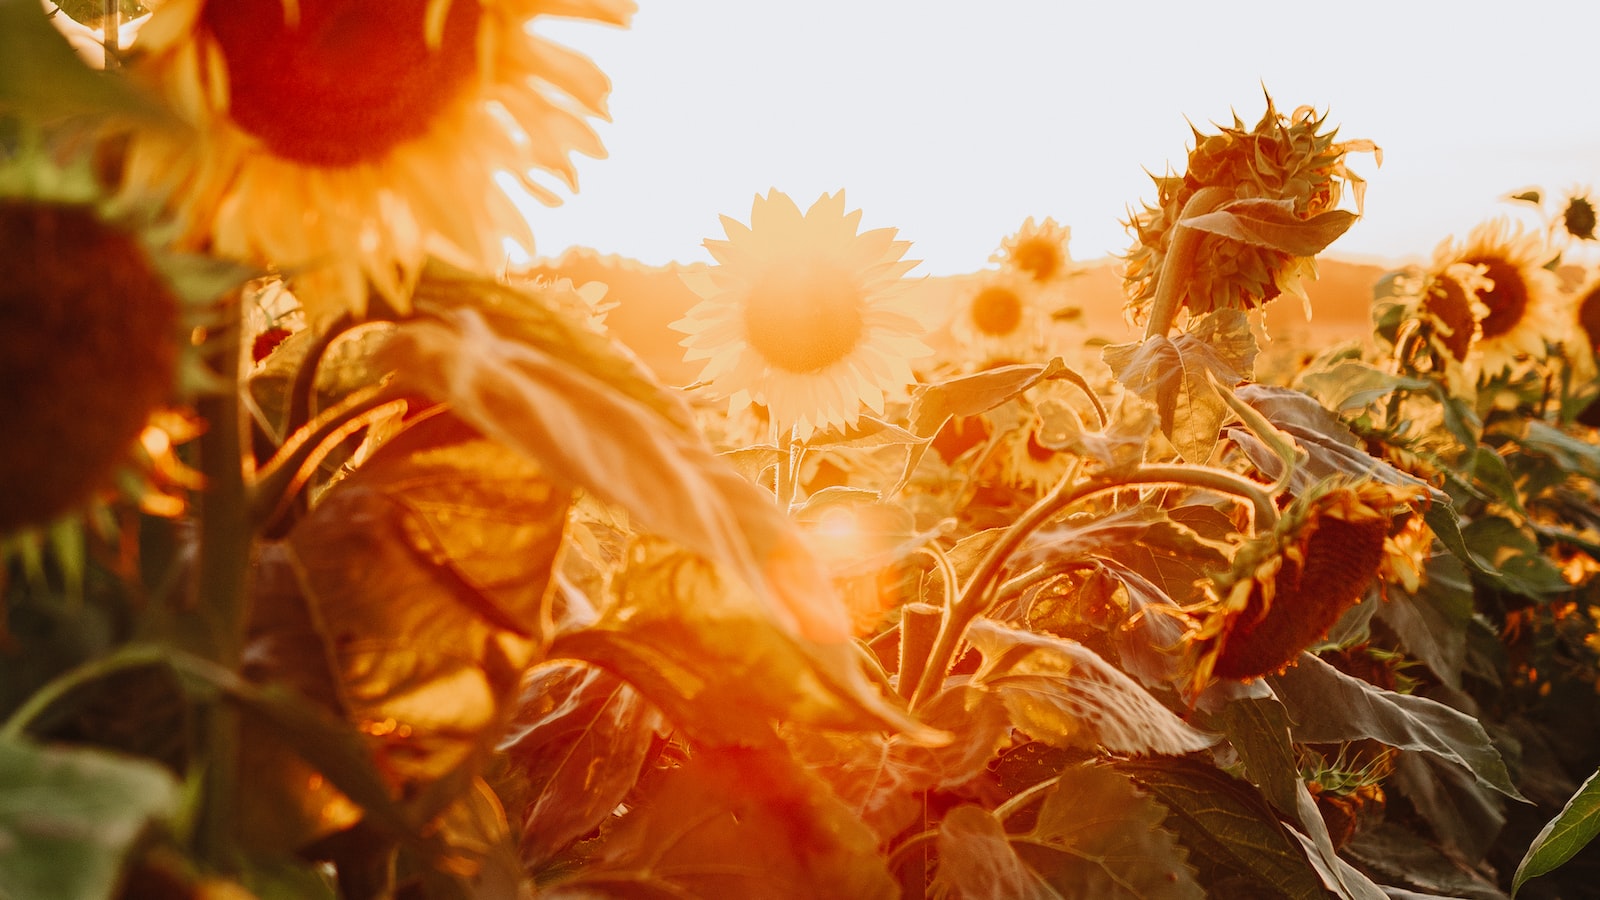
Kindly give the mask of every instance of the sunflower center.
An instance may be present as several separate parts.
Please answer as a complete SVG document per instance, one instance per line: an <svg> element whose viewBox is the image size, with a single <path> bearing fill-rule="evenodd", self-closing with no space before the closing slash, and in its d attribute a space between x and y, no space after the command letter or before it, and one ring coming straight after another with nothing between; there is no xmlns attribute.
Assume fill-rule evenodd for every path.
<svg viewBox="0 0 1600 900"><path fill-rule="evenodd" d="M1465 260L1470 264L1487 266L1486 276L1493 282L1493 286L1479 294L1480 298L1489 311L1481 323L1483 339L1488 340L1509 333L1522 321L1529 299L1527 286L1515 265L1501 258L1480 258Z"/></svg>
<svg viewBox="0 0 1600 900"><path fill-rule="evenodd" d="M744 322L748 344L773 366L800 374L819 371L848 357L859 344L864 331L863 298L859 284L846 272L829 266L799 266L781 267L768 272L751 287L744 304Z"/></svg>
<svg viewBox="0 0 1600 900"><path fill-rule="evenodd" d="M1021 299L1011 288L992 284L980 290L973 300L971 307L972 322L979 331L987 336L998 337L1009 335L1016 331L1022 320L1023 309Z"/></svg>
<svg viewBox="0 0 1600 900"><path fill-rule="evenodd" d="M1442 336L1442 342L1452 357L1458 361L1464 361L1470 349L1474 334L1474 320L1471 303L1464 288L1455 278L1446 276L1434 279L1424 305L1426 312L1448 330L1450 334Z"/></svg>
<svg viewBox="0 0 1600 900"><path fill-rule="evenodd" d="M230 118L279 156L312 166L344 167L380 158L399 144L428 132L438 115L470 82L476 66L476 39L481 12L479 0L450 0L438 44L429 45L425 20L434 0L393 0L379 5L353 0L304 0L296 5L277 0L209 0L201 13L202 23L214 36L228 71ZM296 18L285 10L299 6Z"/></svg>
<svg viewBox="0 0 1600 900"><path fill-rule="evenodd" d="M1585 293L1578 306L1578 316L1580 324L1589 340L1593 349L1600 351L1600 285Z"/></svg>
<svg viewBox="0 0 1600 900"><path fill-rule="evenodd" d="M1596 240L1597 216L1595 206L1587 197L1579 196L1570 199L1562 214L1564 227L1570 235L1581 240Z"/></svg>
<svg viewBox="0 0 1600 900"><path fill-rule="evenodd" d="M1064 260L1059 247L1049 241L1035 238L1021 241L1012 251L1012 258L1019 269L1029 273L1035 280L1046 281L1055 275L1061 268Z"/></svg>

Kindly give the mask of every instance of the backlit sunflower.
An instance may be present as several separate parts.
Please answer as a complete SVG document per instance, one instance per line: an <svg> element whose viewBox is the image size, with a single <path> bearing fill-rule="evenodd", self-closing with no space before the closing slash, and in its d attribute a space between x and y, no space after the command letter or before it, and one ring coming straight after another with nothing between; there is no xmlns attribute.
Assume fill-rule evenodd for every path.
<svg viewBox="0 0 1600 900"><path fill-rule="evenodd" d="M1402 581L1405 575L1386 563L1387 555L1411 547L1410 541L1396 541L1411 513L1425 502L1426 489L1365 482L1329 481L1292 502L1272 532L1250 539L1236 551L1233 566L1205 586L1210 601L1199 611L1201 618L1189 645L1194 661L1192 684L1197 690L1215 678L1248 679L1275 672L1293 663L1299 653L1321 639L1345 611L1356 604L1380 575Z"/></svg>
<svg viewBox="0 0 1600 900"><path fill-rule="evenodd" d="M1009 269L983 272L960 300L950 330L957 342L980 367L1001 361L1028 361L1039 355L1042 349L1044 315L1040 284L1023 272Z"/></svg>
<svg viewBox="0 0 1600 900"><path fill-rule="evenodd" d="M716 395L729 397L730 413L760 402L768 408L775 437L792 431L802 441L818 430L855 426L864 408L881 416L888 395L915 381L908 361L931 353L920 339L924 327L907 306L902 276L918 263L901 259L911 244L894 239L897 230L888 227L857 234L861 211L845 212L844 192L821 196L804 215L787 195L775 190L754 199L749 228L725 216L721 219L728 239L703 242L718 264L703 272L684 273L683 280L702 299L670 327L684 333L685 361L706 361L699 377Z"/></svg>
<svg viewBox="0 0 1600 900"><path fill-rule="evenodd" d="M510 242L531 253L532 237L517 205L531 197L552 205L558 198L533 178L539 172L556 174L575 190L571 150L600 158L605 152L585 118L605 116L609 80L587 59L530 33L528 23L544 12L624 26L635 8L631 0L397 0L380 4L345 0L168 0L145 26L128 70L158 88L198 128L194 140L141 132L130 141L126 172L127 190L170 198L188 246L258 264L276 265L296 278L296 289L314 322L365 309L369 284L401 311L429 253L480 272L499 268Z"/></svg>
<svg viewBox="0 0 1600 900"><path fill-rule="evenodd" d="M1030 215L1016 233L1004 239L1000 250L990 260L1022 273L1038 283L1052 283L1069 275L1071 261L1067 246L1070 238L1070 228L1060 225L1048 217L1038 224Z"/></svg>
<svg viewBox="0 0 1600 900"><path fill-rule="evenodd" d="M1523 232L1520 226L1513 229L1505 218L1488 221L1473 229L1462 246L1446 240L1435 252L1432 270L1442 272L1460 263L1478 268L1488 283L1473 292L1485 310L1478 324L1480 337L1475 346L1481 355L1481 371L1486 375L1497 375L1519 358L1544 356L1546 338L1557 339L1562 335L1558 279L1544 267L1550 256L1537 234Z"/></svg>

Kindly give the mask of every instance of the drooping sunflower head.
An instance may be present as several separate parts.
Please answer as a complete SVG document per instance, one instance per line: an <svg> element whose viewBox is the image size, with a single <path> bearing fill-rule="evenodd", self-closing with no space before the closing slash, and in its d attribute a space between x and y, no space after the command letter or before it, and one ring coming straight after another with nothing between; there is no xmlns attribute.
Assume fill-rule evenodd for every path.
<svg viewBox="0 0 1600 900"><path fill-rule="evenodd" d="M991 257L991 261L1024 274L1035 282L1046 284L1060 280L1069 274L1071 263L1068 247L1070 228L1060 225L1052 218L1046 218L1036 225L1034 218L1029 216L1019 230L1003 240L1000 250Z"/></svg>
<svg viewBox="0 0 1600 900"><path fill-rule="evenodd" d="M1295 499L1272 531L1251 539L1237 549L1232 566L1205 586L1209 601L1198 611L1200 618L1188 648L1193 658L1192 685L1198 690L1214 678L1249 679L1280 670L1293 663L1298 654L1324 636L1344 612L1356 604L1384 569L1386 554L1401 546L1390 537L1427 498L1425 488L1332 480Z"/></svg>
<svg viewBox="0 0 1600 900"><path fill-rule="evenodd" d="M26 156L0 165L0 341L0 422L8 436L0 442L0 535L48 524L116 487L119 471L141 457L140 442L152 420L177 392L184 333L183 300L138 224L113 218L99 203L88 166L64 172L47 161ZM151 445L143 455L155 455L162 448Z"/></svg>
<svg viewBox="0 0 1600 900"><path fill-rule="evenodd" d="M504 259L508 240L531 253L532 238L516 204L531 198L554 205L559 198L533 176L552 173L577 188L570 152L604 155L586 117L604 117L609 81L588 60L534 35L525 26L552 6L535 0L399 0L379 5L349 0L168 0L145 27L128 71L159 89L197 128L197 138L182 141L161 133L137 133L128 146L127 190L169 198L189 246L291 273L314 322L365 309L369 285L397 309L407 309L408 293L429 253L489 273ZM556 5L555 14L625 25L633 9L632 0L576 0Z"/></svg>
<svg viewBox="0 0 1600 900"><path fill-rule="evenodd" d="M1432 270L1442 272L1461 264L1476 268L1483 279L1473 291L1475 300L1485 308L1478 323L1480 337L1476 345L1484 375L1496 375L1520 358L1544 356L1546 338L1559 339L1562 330L1558 279L1544 266L1551 256L1538 235L1511 227L1507 219L1499 218L1475 227L1461 246L1446 240L1435 252Z"/></svg>
<svg viewBox="0 0 1600 900"><path fill-rule="evenodd" d="M918 263L901 259L911 244L895 240L896 229L886 228L857 233L861 210L846 213L844 193L824 194L803 214L789 197L776 189L754 199L749 227L723 216L726 240L707 239L705 245L718 264L703 273L686 273L682 280L703 299L670 327L684 333L685 361L706 361L698 379L718 395L728 397L732 413L759 402L768 409L775 434L792 431L802 441L818 430L855 426L864 408L882 415L887 397L916 380L908 361L931 353L920 338L925 326L910 312L901 291L903 275Z"/></svg>
<svg viewBox="0 0 1600 900"><path fill-rule="evenodd" d="M1209 135L1194 128L1195 145L1183 174L1154 177L1158 195L1155 205L1146 204L1124 224L1136 239L1125 256L1124 283L1130 314L1139 320L1157 293L1161 272L1186 205L1201 190L1210 188L1228 199L1264 199L1288 204L1297 218L1306 219L1338 208L1346 187L1351 188L1359 212L1366 182L1347 168L1346 159L1351 152L1380 152L1370 141L1335 141L1337 129L1324 130L1326 117L1305 106L1284 117L1267 97L1266 112L1252 129L1235 116L1233 125ZM1253 309L1285 292L1304 297L1303 277L1315 274L1313 259L1207 232L1201 237L1192 272L1185 272L1184 305L1193 316L1222 308Z"/></svg>

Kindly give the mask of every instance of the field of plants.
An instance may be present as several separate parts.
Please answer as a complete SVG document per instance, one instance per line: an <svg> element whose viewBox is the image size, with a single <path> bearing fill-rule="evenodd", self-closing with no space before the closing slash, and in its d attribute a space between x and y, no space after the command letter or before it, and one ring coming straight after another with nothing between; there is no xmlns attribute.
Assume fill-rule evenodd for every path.
<svg viewBox="0 0 1600 900"><path fill-rule="evenodd" d="M1340 134L1324 110L1250 97L1263 112L1172 135L1186 162L1131 199L1116 327L1083 305L1084 285L1107 271L1070 258L1068 224L1038 216L997 237L989 267L957 278L918 278L914 248L893 229L864 230L843 190L811 199L769 189L703 241L713 264L654 268L600 252L508 265L535 246L515 199L555 199L534 175L574 179L571 153L597 154L608 80L590 61L523 26L542 14L627 25L632 0L392 0L380 17L353 0L165 0L105 49L89 8L0 0L0 752L0 900L47 898L439 898L1579 898L1600 896L1600 639L1600 259L1595 202L1584 188L1507 196L1507 215L1440 236L1432 258L1373 278L1363 328L1347 340L1289 339L1264 316L1316 314L1317 257L1359 222L1365 185L1346 164L1381 144Z"/></svg>

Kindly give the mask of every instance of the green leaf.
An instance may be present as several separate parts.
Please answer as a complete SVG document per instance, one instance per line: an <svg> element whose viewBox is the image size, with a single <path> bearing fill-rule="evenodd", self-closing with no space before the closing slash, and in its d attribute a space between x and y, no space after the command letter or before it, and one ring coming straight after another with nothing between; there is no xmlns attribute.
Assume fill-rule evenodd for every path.
<svg viewBox="0 0 1600 900"><path fill-rule="evenodd" d="M1165 825L1178 835L1210 896L1265 896L1322 900L1328 895L1319 876L1307 860L1304 850L1279 822L1256 788L1205 763L1182 758L1118 762L1111 768L1131 779L1168 809Z"/></svg>
<svg viewBox="0 0 1600 900"><path fill-rule="evenodd" d="M607 897L720 898L745 897L804 900L821 897L887 900L897 894L878 847L878 840L818 779L797 767L785 752L727 748L697 750L688 764L662 774L655 790L645 795L607 832L576 871L547 888L541 885L540 896L558 900Z"/></svg>
<svg viewBox="0 0 1600 900"><path fill-rule="evenodd" d="M1167 808L1139 791L1125 774L1105 766L1078 766L1064 771L1039 808L1032 828L1025 834L1013 835L1010 842L1023 861L1064 897L1125 898L1132 900L1185 900L1205 897L1184 847L1164 823L1171 825Z"/></svg>
<svg viewBox="0 0 1600 900"><path fill-rule="evenodd" d="M1453 858L1409 829L1390 821L1383 821L1363 827L1344 848L1350 856L1376 875L1427 893L1398 893L1391 889L1390 897L1439 897L1460 900L1504 900L1508 896L1465 863Z"/></svg>
<svg viewBox="0 0 1600 900"><path fill-rule="evenodd" d="M1313 654L1302 653L1297 664L1268 680L1291 715L1296 740L1313 743L1338 742L1370 738L1393 747L1430 753L1467 768L1480 782L1512 798L1523 799L1511 781L1500 753L1495 749L1482 725L1470 716L1428 698L1389 691L1340 671Z"/></svg>
<svg viewBox="0 0 1600 900"><path fill-rule="evenodd" d="M1198 731L1171 712L1130 677L1110 665L1092 651L1074 641L1012 629L981 617L971 625L967 637L985 658L972 682L1003 697L1015 726L1032 737L1060 746L1104 747L1117 753L1184 754L1215 744L1215 736Z"/></svg>
<svg viewBox="0 0 1600 900"><path fill-rule="evenodd" d="M1503 589L1536 600L1547 600L1554 596L1570 592L1574 588L1563 576L1560 570L1543 552L1531 529L1500 516L1483 516L1467 524L1462 530L1462 537L1470 553L1488 563L1489 571L1483 576Z"/></svg>
<svg viewBox="0 0 1600 900"><path fill-rule="evenodd" d="M1490 447L1479 445L1466 454L1461 461L1465 472L1470 475L1476 486L1520 515L1525 516L1520 489L1504 458Z"/></svg>
<svg viewBox="0 0 1600 900"><path fill-rule="evenodd" d="M0 739L0 897L96 900L113 896L123 861L147 823L175 815L179 802L179 785L167 770L151 762L85 748L50 747L19 740Z"/></svg>
<svg viewBox="0 0 1600 900"><path fill-rule="evenodd" d="M792 522L765 491L739 476L688 423L688 411L673 405L660 387L643 380L630 381L627 391L590 371L601 363L581 358L576 362L552 350L523 341L515 326L466 307L443 311L441 320L414 320L402 324L386 349L385 363L397 369L398 384L449 404L456 414L487 436L538 461L560 484L581 489L626 510L642 527L724 565L751 586L783 627L813 639L845 641L849 634L848 618L819 563L808 553Z"/></svg>
<svg viewBox="0 0 1600 900"><path fill-rule="evenodd" d="M1467 629L1474 612L1474 598L1471 579L1461 561L1455 555L1437 554L1430 557L1425 566L1425 578L1415 595L1391 588L1388 602L1379 605L1376 614L1393 630L1407 652L1424 663L1445 684L1455 690L1461 690L1461 675L1466 661Z"/></svg>
<svg viewBox="0 0 1600 900"><path fill-rule="evenodd" d="M1342 413L1357 413L1367 409L1373 402L1388 396L1397 390L1416 391L1427 389L1431 383L1424 379L1417 379L1390 373L1365 362L1347 360L1327 370L1304 374L1298 383L1330 409Z"/></svg>
<svg viewBox="0 0 1600 900"><path fill-rule="evenodd" d="M962 805L950 811L941 822L937 839L938 867L929 886L933 897L956 900L1004 897L1019 900L1060 900L1063 896L1024 863L1012 847L1002 824L992 813L978 806Z"/></svg>
<svg viewBox="0 0 1600 900"><path fill-rule="evenodd" d="M615 593L592 626L559 635L549 649L549 657L579 660L602 666L633 684L676 725L702 740L717 744L770 744L773 720L839 730L902 730L928 741L939 736L886 699L865 673L862 658L851 643L810 641L785 630L747 587L724 576L705 559L644 538L631 548L626 569L614 576Z"/></svg>
<svg viewBox="0 0 1600 900"><path fill-rule="evenodd" d="M1562 811L1547 823L1535 838L1518 866L1513 881L1512 896L1530 879L1549 873L1570 859L1591 842L1600 831L1600 772L1596 772L1587 779L1567 802Z"/></svg>
<svg viewBox="0 0 1600 900"><path fill-rule="evenodd" d="M167 126L177 123L176 117L137 89L130 80L90 69L77 55L66 38L48 20L37 2L26 0L3 0L0 4L0 111L12 110L45 123L74 115L119 116Z"/></svg>
<svg viewBox="0 0 1600 900"><path fill-rule="evenodd" d="M1220 384L1231 386L1240 382L1240 374L1216 349L1192 334L1181 334L1174 338L1157 335L1138 343L1107 346L1101 354L1119 383L1156 407L1161 429L1185 460L1194 463L1205 463L1217 441L1220 429L1228 408L1207 377L1208 372Z"/></svg>
<svg viewBox="0 0 1600 900"><path fill-rule="evenodd" d="M1178 224L1252 245L1302 257L1314 257L1346 231L1356 221L1357 215L1344 210L1330 210L1305 218L1297 214L1294 199L1243 198L1231 201L1214 211L1180 220Z"/></svg>
<svg viewBox="0 0 1600 900"><path fill-rule="evenodd" d="M521 854L530 867L536 867L605 820L633 788L650 751L652 739L662 724L661 716L634 689L603 670L580 665L554 664L535 669L524 681L522 705L497 749L509 755L510 763L529 780L533 795L525 808L517 810L522 826Z"/></svg>
<svg viewBox="0 0 1600 900"><path fill-rule="evenodd" d="M1600 480L1600 448L1586 440L1562 431L1545 423L1531 419L1526 422L1526 431L1516 442L1531 452L1552 460L1566 473L1581 475L1591 479Z"/></svg>

